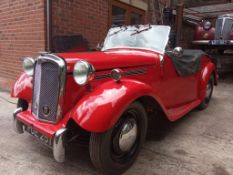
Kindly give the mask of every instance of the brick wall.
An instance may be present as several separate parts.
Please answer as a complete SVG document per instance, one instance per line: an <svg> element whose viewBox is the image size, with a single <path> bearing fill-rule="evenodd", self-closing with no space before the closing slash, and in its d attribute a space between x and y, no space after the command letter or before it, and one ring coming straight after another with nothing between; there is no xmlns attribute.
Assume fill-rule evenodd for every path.
<svg viewBox="0 0 233 175"><path fill-rule="evenodd" d="M1 0L0 7L0 75L1 79L6 77L9 81L11 80L15 80L16 78L22 70L22 61L19 59L25 56L35 56L40 51L44 51L45 47L45 43L44 6L44 0Z"/></svg>
<svg viewBox="0 0 233 175"><path fill-rule="evenodd" d="M53 0L53 5L52 3L53 9L53 36L55 36L81 34L88 40L91 47L95 47L105 36L108 29L108 14L109 0L94 0L96 1L90 0Z"/></svg>

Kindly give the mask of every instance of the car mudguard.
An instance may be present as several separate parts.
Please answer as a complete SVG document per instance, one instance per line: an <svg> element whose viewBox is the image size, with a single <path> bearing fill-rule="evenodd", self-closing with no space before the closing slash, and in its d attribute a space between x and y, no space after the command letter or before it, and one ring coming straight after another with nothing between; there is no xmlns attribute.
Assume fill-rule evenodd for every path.
<svg viewBox="0 0 233 175"><path fill-rule="evenodd" d="M200 91L199 95L201 100L205 100L204 99L206 95L206 87L211 76L212 75L214 75L215 81L215 85L217 85L217 76L215 66L212 62L210 62L202 69L201 73L200 82L200 89L199 93Z"/></svg>
<svg viewBox="0 0 233 175"><path fill-rule="evenodd" d="M32 97L32 77L29 76L25 73L23 73L18 79L15 83L11 91L11 96L14 97L19 98L30 101Z"/></svg>
<svg viewBox="0 0 233 175"><path fill-rule="evenodd" d="M103 132L113 127L127 107L131 103L137 99L142 96L149 95L151 96L152 92L152 88L144 83L138 81L127 79L127 81L122 80L122 81L118 83L114 81L109 81L101 85L87 95L84 96L76 105L71 112L70 115L77 124L87 131L96 132Z"/></svg>

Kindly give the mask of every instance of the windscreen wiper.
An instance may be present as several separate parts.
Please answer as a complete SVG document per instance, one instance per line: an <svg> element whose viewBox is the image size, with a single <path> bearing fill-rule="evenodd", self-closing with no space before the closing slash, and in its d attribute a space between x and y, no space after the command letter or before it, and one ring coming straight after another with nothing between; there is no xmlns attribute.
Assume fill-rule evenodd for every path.
<svg viewBox="0 0 233 175"><path fill-rule="evenodd" d="M127 29L127 27L125 26L121 26L119 30L116 31L109 35L110 36L116 35L118 33L122 31L126 31Z"/></svg>
<svg viewBox="0 0 233 175"><path fill-rule="evenodd" d="M149 26L145 28L140 30L135 30L136 32L131 34L131 36L138 34L142 32L150 30L152 27L151 25L147 25Z"/></svg>

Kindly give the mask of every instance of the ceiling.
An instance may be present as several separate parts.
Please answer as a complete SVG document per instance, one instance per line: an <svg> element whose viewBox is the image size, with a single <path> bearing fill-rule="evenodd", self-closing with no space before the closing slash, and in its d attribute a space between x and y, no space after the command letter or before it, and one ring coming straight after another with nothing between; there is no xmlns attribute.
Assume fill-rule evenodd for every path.
<svg viewBox="0 0 233 175"><path fill-rule="evenodd" d="M215 18L219 15L230 13L233 13L233 3L223 3L225 4L209 5L197 7L185 8L184 11L184 18L193 20L198 21L206 17L211 18Z"/></svg>

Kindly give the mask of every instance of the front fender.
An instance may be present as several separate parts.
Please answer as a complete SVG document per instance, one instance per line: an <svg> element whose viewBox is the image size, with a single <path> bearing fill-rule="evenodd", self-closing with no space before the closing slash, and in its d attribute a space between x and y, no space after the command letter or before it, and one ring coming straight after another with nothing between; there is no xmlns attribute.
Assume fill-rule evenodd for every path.
<svg viewBox="0 0 233 175"><path fill-rule="evenodd" d="M31 100L32 96L32 77L30 77L25 73L23 73L18 79L15 83L12 89L11 94L12 97L20 98L26 100Z"/></svg>
<svg viewBox="0 0 233 175"><path fill-rule="evenodd" d="M201 73L200 86L200 99L203 100L205 98L206 94L205 95L206 91L206 87L211 76L213 74L215 79L215 83L217 86L217 77L215 65L211 62L207 64L204 68Z"/></svg>
<svg viewBox="0 0 233 175"><path fill-rule="evenodd" d="M103 132L111 128L118 120L122 114L126 109L128 105L141 96L151 94L152 88L146 84L136 81L127 79L127 81L123 80L119 83L112 81L107 82L101 85L96 89L88 94L83 98L81 99L70 113L75 122L84 129L93 132Z"/></svg>

